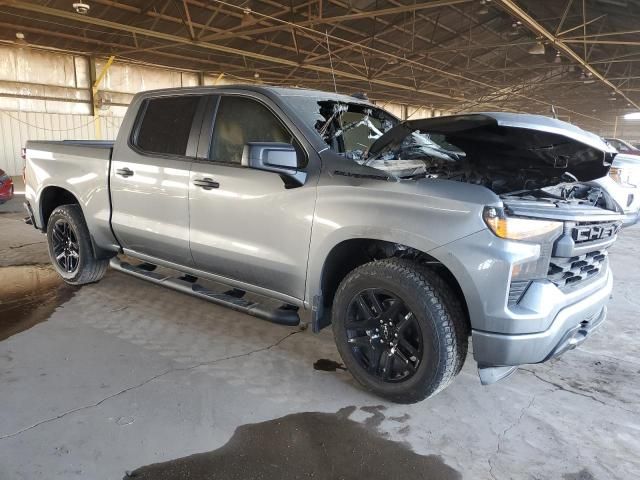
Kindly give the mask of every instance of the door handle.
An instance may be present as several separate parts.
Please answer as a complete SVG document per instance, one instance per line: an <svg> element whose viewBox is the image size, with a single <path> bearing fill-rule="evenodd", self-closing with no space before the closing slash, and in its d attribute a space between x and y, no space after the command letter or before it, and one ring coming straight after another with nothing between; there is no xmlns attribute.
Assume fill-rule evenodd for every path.
<svg viewBox="0 0 640 480"><path fill-rule="evenodd" d="M219 183L210 178L204 178L202 179L197 179L193 182L195 186L198 186L206 190L209 190L215 188L219 188Z"/></svg>
<svg viewBox="0 0 640 480"><path fill-rule="evenodd" d="M128 168L126 167L124 168L118 169L116 170L116 174L126 178L126 177L133 176L134 174L134 172Z"/></svg>

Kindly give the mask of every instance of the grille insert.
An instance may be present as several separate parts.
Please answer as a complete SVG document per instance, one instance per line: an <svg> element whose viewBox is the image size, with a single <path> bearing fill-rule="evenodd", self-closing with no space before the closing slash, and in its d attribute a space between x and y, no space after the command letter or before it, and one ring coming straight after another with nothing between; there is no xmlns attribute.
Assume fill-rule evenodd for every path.
<svg viewBox="0 0 640 480"><path fill-rule="evenodd" d="M552 257L549 268L547 278L561 289L574 287L590 279L594 278L604 270L607 257L607 252L604 250L597 250L578 256L568 258L560 257Z"/></svg>

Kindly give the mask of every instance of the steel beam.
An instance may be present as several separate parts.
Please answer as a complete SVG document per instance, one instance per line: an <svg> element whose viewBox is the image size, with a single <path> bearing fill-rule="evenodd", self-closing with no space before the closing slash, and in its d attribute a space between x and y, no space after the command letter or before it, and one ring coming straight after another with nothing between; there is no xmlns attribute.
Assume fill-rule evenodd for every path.
<svg viewBox="0 0 640 480"><path fill-rule="evenodd" d="M553 44L556 49L562 51L570 58L579 64L586 70L592 73L594 77L619 95L636 108L640 110L640 105L630 98L621 90L604 76L570 47L569 45L548 30L526 12L512 0L496 0L501 5L510 13L520 20L535 34L543 37Z"/></svg>
<svg viewBox="0 0 640 480"><path fill-rule="evenodd" d="M331 17L315 18L294 23L297 27L321 24L327 25L357 20L396 14L446 6L462 3L467 3L472 0L435 0L430 2L413 4L355 13ZM281 30L289 28L289 23L240 32L244 35L254 35ZM203 37L200 40L218 40L235 37L238 32L216 34ZM231 7L239 7L223 1L215 0L217 3Z"/></svg>
<svg viewBox="0 0 640 480"><path fill-rule="evenodd" d="M179 44L184 44L214 51L221 52L271 63L300 68L320 73L358 80L382 86L393 88L464 102L464 98L424 89L416 89L412 86L387 81L380 79L369 79L362 75L342 71L319 65L305 64L279 57L275 57L260 53L186 38L166 33L118 23L89 16L77 14L52 8L17 0L13 0L8 3L13 8L39 13L84 23L96 25L116 30L124 31Z"/></svg>

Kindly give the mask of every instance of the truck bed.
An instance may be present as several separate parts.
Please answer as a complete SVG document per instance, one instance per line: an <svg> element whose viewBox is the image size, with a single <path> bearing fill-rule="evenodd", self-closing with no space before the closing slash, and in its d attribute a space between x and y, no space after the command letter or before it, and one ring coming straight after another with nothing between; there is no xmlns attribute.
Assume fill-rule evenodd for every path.
<svg viewBox="0 0 640 480"><path fill-rule="evenodd" d="M71 193L82 207L89 230L98 245L113 245L115 241L110 229L110 218L111 214L109 190L109 177L114 141L64 140L62 141L27 141L26 146L27 160L25 174L27 181L27 189L36 187L36 191L28 192L30 197L39 201L31 201L37 228L43 228L42 212L39 208L43 195L55 195L56 188L62 188Z"/></svg>

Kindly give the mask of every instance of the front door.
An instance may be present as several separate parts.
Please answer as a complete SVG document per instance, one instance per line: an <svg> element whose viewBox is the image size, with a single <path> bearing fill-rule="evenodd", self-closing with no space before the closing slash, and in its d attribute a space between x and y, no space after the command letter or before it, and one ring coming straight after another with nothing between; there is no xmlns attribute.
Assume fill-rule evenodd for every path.
<svg viewBox="0 0 640 480"><path fill-rule="evenodd" d="M312 176L301 186L290 186L279 174L249 168L242 164L243 150L247 142L283 142L295 145L300 152L299 157L301 163L307 163L306 155L289 129L265 100L237 95L227 95L219 97L210 147L206 153L209 160L193 161L189 186L190 242L192 257L197 268L298 299L304 299L306 269L316 193L316 177Z"/></svg>
<svg viewBox="0 0 640 480"><path fill-rule="evenodd" d="M156 96L142 100L133 133L127 145L119 145L113 155L110 179L112 202L112 225L116 236L122 247L130 251L189 266L193 263L189 248L189 231L188 196L190 167L197 148L197 141L201 124L201 109L205 107L203 95Z"/></svg>

